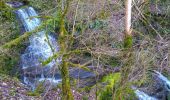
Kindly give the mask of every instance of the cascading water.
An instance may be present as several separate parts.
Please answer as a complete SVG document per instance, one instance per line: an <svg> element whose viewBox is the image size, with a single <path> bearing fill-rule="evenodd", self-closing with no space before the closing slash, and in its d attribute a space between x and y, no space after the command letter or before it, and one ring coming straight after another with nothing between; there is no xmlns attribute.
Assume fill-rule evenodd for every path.
<svg viewBox="0 0 170 100"><path fill-rule="evenodd" d="M135 90L135 92L137 96L139 99L140 100L159 100L155 98L150 96L143 92L138 90Z"/></svg>
<svg viewBox="0 0 170 100"><path fill-rule="evenodd" d="M59 48L56 42L56 40L52 35L46 34L45 30L40 32L38 32L29 37L29 45L21 56L21 67L24 73L23 78L24 83L25 83L30 86L34 89L37 82L47 80L51 82L57 83L62 80L59 78L61 77L56 78L54 74L56 73L56 68L60 61L61 63L60 59L53 60L53 61L48 64L49 65L43 66L42 67L41 62L46 60L59 50ZM35 17L38 16L34 9L31 7L25 7L27 8L22 8L18 10L15 11L18 17L21 21L25 30L26 31L30 31L34 30L41 24L41 20L38 18ZM58 64L57 63L58 61Z"/></svg>
<svg viewBox="0 0 170 100"><path fill-rule="evenodd" d="M159 72L154 70L154 73L159 80L164 84L164 88L168 91L170 92L170 81L163 75Z"/></svg>
<svg viewBox="0 0 170 100"><path fill-rule="evenodd" d="M154 70L153 73L155 76L155 78L159 79L157 81L161 82L162 85L163 83L163 87L162 87L165 92L164 93L165 97L166 96L168 95L166 93L170 92L170 81L163 75L159 72ZM131 88L135 90L134 91L136 95L139 99L140 100L161 100L157 98L156 99L156 94L155 97L150 96L142 91L139 90L134 87Z"/></svg>

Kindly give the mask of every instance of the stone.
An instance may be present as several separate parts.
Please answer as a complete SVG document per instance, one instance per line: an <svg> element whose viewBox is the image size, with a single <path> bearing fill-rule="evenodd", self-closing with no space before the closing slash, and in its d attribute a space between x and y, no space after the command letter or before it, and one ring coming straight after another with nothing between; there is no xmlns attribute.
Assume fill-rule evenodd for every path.
<svg viewBox="0 0 170 100"><path fill-rule="evenodd" d="M15 1L10 1L12 2L7 2L6 5L8 5L10 7L14 8L18 8L24 5L23 3Z"/></svg>

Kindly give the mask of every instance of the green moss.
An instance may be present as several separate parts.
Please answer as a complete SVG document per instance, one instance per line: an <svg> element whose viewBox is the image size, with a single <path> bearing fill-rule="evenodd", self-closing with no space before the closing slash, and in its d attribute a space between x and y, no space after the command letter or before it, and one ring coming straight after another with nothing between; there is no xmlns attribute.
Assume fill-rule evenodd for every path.
<svg viewBox="0 0 170 100"><path fill-rule="evenodd" d="M107 83L107 84L99 94L99 100L112 100L113 98L112 99L113 92L113 88L116 82L117 83L120 79L120 73L116 73L114 74L110 74L104 77L103 76L102 82Z"/></svg>
<svg viewBox="0 0 170 100"><path fill-rule="evenodd" d="M126 85L122 86L117 86L121 83L117 83L118 85L114 87L113 95L114 93L112 100L114 99L115 100L137 100L136 96L134 92L135 91L130 88L131 86L131 84L127 83Z"/></svg>
<svg viewBox="0 0 170 100"><path fill-rule="evenodd" d="M110 74L104 77L103 76L102 82L105 82L109 84L107 85L114 87L112 86L116 83L115 82L119 81L120 77L120 73L113 73L115 74Z"/></svg>
<svg viewBox="0 0 170 100"><path fill-rule="evenodd" d="M107 88L107 89L102 92L100 96L99 100L113 100L112 95L112 89Z"/></svg>
<svg viewBox="0 0 170 100"><path fill-rule="evenodd" d="M84 100L88 100L88 96L84 96L84 94L82 98Z"/></svg>
<svg viewBox="0 0 170 100"><path fill-rule="evenodd" d="M133 40L131 35L126 35L124 41L124 48L131 48L133 44Z"/></svg>
<svg viewBox="0 0 170 100"><path fill-rule="evenodd" d="M12 56L4 55L6 54L1 54L0 57L0 65L1 63L0 68L0 73L5 74L12 75L11 73L12 69L13 71L14 65L16 65L18 61L18 57L14 58Z"/></svg>
<svg viewBox="0 0 170 100"><path fill-rule="evenodd" d="M40 94L39 93L30 91L31 92L27 92L27 95L30 96L40 96Z"/></svg>
<svg viewBox="0 0 170 100"><path fill-rule="evenodd" d="M0 17L4 19L2 20L13 20L14 19L14 15L12 11L13 9L12 8L7 6L4 1L0 1L0 10L1 14L0 12Z"/></svg>
<svg viewBox="0 0 170 100"><path fill-rule="evenodd" d="M0 23L1 23L0 32L0 48L4 46L3 45L8 42L16 38L20 35L20 29L17 21L13 11L14 9L11 8L5 5L5 2L1 1L0 2L0 20L1 18ZM19 53L22 50L23 46L24 45L16 45L18 46L8 49L4 49L2 48L0 51L0 73L8 75L14 76L16 75L18 71L18 67Z"/></svg>
<svg viewBox="0 0 170 100"><path fill-rule="evenodd" d="M130 100L134 100L135 96L134 91L129 87L131 87L131 83L127 82L126 85L122 86L124 85L121 85L121 79L122 75L120 73L116 73L114 74L110 74L104 77L103 76L102 82L106 83L106 84L99 93L99 100L128 100L126 99Z"/></svg>
<svg viewBox="0 0 170 100"><path fill-rule="evenodd" d="M89 91L93 88L89 86L87 86L83 88L84 91L88 93L89 92L91 92Z"/></svg>
<svg viewBox="0 0 170 100"><path fill-rule="evenodd" d="M111 15L111 13L110 12L103 9L104 10L101 10L97 16L97 17L101 19L105 19Z"/></svg>

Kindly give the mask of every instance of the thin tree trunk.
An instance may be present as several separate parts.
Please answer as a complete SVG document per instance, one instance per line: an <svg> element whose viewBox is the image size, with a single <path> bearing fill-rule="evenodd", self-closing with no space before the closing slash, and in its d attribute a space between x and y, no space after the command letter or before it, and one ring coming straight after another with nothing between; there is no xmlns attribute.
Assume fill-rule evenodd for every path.
<svg viewBox="0 0 170 100"><path fill-rule="evenodd" d="M125 33L124 46L126 48L131 48L132 46L132 40L131 27L131 18L132 4L132 0L126 0L125 5Z"/></svg>
<svg viewBox="0 0 170 100"><path fill-rule="evenodd" d="M61 68L62 82L62 100L73 100L73 97L70 87L69 73L68 68L68 64L65 60L64 62L63 60Z"/></svg>
<svg viewBox="0 0 170 100"><path fill-rule="evenodd" d="M126 0L125 9L125 34L130 35L131 35L131 10L132 6L131 8L132 2L132 0Z"/></svg>
<svg viewBox="0 0 170 100"><path fill-rule="evenodd" d="M68 63L67 61L68 57L64 55L63 54L61 68L62 83L62 100L73 100L73 97L70 86L70 81L69 74ZM60 50L64 52L64 53L68 52L67 48L66 39L66 32L64 23L64 19L62 19L61 22L60 33L60 37L59 35L60 39Z"/></svg>

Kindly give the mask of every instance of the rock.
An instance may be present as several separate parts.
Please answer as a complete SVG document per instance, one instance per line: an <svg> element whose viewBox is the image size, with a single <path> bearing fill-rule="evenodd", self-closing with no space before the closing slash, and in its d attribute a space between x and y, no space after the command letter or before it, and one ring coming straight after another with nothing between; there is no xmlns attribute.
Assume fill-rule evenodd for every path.
<svg viewBox="0 0 170 100"><path fill-rule="evenodd" d="M92 86L95 84L96 84L97 80L99 80L105 75L110 73L119 72L120 70L121 69L117 67L111 68L104 68L100 66L96 67L98 66L88 66L87 68L91 70L89 71L83 69L77 68L72 68L69 70L70 74L70 77L74 79L79 80L79 82L77 86L77 87L81 87Z"/></svg>
<svg viewBox="0 0 170 100"><path fill-rule="evenodd" d="M7 83L3 82L2 84L3 86L7 86Z"/></svg>
<svg viewBox="0 0 170 100"><path fill-rule="evenodd" d="M54 75L56 73L58 73L58 70L55 69L55 66L51 68L52 67L44 67L40 66L36 66L34 67L30 67L23 69L21 69L22 74L24 74L24 76L29 77L41 77L42 73L43 73L44 76L47 77Z"/></svg>
<svg viewBox="0 0 170 100"><path fill-rule="evenodd" d="M23 3L15 1L10 1L12 2L8 2L5 4L13 8L18 8L24 5Z"/></svg>
<svg viewBox="0 0 170 100"><path fill-rule="evenodd" d="M74 68L70 70L70 76L71 78L80 79L92 78L96 76L97 75L93 73L95 72L86 71L82 69L76 68Z"/></svg>

